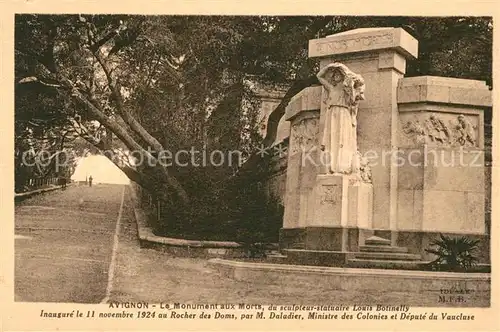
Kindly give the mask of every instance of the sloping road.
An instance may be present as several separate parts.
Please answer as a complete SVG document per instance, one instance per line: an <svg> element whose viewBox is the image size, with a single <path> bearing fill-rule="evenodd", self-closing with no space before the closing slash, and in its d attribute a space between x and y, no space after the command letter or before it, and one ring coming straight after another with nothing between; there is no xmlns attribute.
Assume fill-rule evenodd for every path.
<svg viewBox="0 0 500 332"><path fill-rule="evenodd" d="M105 296L108 283L108 274L112 257L115 230L123 200L125 186L100 184L92 187L83 186L74 186L30 198L16 205L15 216L15 300L26 302L58 302L99 303Z"/></svg>

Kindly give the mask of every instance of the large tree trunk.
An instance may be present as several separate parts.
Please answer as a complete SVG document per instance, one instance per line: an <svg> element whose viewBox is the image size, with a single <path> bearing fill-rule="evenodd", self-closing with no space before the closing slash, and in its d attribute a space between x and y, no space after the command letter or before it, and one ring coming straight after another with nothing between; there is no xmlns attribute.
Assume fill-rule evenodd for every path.
<svg viewBox="0 0 500 332"><path fill-rule="evenodd" d="M146 168L148 167L136 167L130 164L130 160L128 160L128 156L121 155L113 149L111 135L111 131L107 128L107 134L105 138L101 140L96 140L93 136L88 133L88 130L79 130L79 136L81 137L97 149L125 174L129 179L148 191L156 197L172 197L166 194L172 190L165 181L159 183L151 173L162 174L161 166Z"/></svg>

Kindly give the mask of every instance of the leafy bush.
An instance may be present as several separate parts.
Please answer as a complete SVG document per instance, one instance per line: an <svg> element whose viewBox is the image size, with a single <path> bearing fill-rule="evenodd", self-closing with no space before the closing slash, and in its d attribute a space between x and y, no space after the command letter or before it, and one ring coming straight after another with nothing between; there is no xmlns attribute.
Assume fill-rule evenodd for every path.
<svg viewBox="0 0 500 332"><path fill-rule="evenodd" d="M247 257L252 258L260 258L266 256L266 245L270 243L278 242L279 230L282 226L284 208L280 201L274 197L267 198L263 193L257 191L254 196L249 196L247 201L244 205L240 207L239 215L233 223L235 231L235 240L241 244L246 248Z"/></svg>
<svg viewBox="0 0 500 332"><path fill-rule="evenodd" d="M166 197L161 198L160 220L151 222L155 235L199 240L234 241L242 244L246 249L247 257L263 257L268 243L278 242L279 230L282 226L282 221L284 208L279 199L267 195L262 183L267 181L269 174L272 170L266 158L252 169L238 176L228 176L223 169L196 168L189 171L189 185L184 187L190 193L191 201L187 205L180 207ZM152 210L152 218L156 217L156 212Z"/></svg>
<svg viewBox="0 0 500 332"><path fill-rule="evenodd" d="M226 199L228 203L228 216L230 223L234 235L233 240L241 244L246 250L246 256L249 258L260 258L265 257L266 248L268 244L278 242L279 236L279 231L282 226L283 219L284 207L279 198L275 197L271 194L267 194L264 185L267 181L272 170L269 164L271 158L264 158L260 164L250 171L235 178L228 188Z"/></svg>
<svg viewBox="0 0 500 332"><path fill-rule="evenodd" d="M436 248L425 249L426 252L433 254L438 257L428 265L432 270L445 271L468 271L474 266L475 266L478 260L476 253L478 246L479 240L475 240L465 237L466 236L453 238L442 234L440 234L440 239L435 240L430 244Z"/></svg>

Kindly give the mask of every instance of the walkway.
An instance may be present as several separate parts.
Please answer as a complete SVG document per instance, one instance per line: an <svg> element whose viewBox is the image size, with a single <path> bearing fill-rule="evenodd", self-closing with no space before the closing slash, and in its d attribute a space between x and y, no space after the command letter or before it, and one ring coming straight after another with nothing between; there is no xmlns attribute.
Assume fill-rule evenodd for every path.
<svg viewBox="0 0 500 332"><path fill-rule="evenodd" d="M17 205L15 211L15 301L98 303L105 297L108 280L108 273L112 255L113 239L124 186L116 185L98 185L91 188L83 186L74 186L30 198Z"/></svg>

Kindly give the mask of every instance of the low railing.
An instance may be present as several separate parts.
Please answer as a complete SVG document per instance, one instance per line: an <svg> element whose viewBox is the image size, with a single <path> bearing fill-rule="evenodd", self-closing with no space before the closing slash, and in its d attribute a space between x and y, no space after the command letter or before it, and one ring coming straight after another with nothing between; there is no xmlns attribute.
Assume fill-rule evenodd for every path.
<svg viewBox="0 0 500 332"><path fill-rule="evenodd" d="M160 199L156 198L147 191L140 186L133 183L132 186L136 193L137 194L138 202L143 210L147 211L150 213L154 211L156 220L162 220L162 206L164 205Z"/></svg>
<svg viewBox="0 0 500 332"><path fill-rule="evenodd" d="M61 185L60 180L61 182L61 178L57 177L51 177L47 178L34 178L26 179L22 184L16 183L16 193L20 193L27 192L39 189L47 188L53 186ZM67 183L70 182L67 179Z"/></svg>

